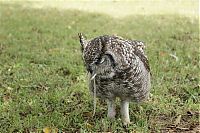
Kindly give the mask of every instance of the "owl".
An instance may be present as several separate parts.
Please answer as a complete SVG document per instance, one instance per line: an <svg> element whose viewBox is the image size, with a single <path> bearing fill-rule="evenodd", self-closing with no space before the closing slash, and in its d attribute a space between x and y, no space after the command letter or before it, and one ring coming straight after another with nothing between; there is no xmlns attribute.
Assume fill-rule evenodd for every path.
<svg viewBox="0 0 200 133"><path fill-rule="evenodd" d="M124 125L130 124L129 109L129 102L133 101L134 102L139 103L149 98L150 90L150 78L151 76L149 63L144 51L145 45L142 41L130 40L125 39L121 37L112 35L103 35L90 40L86 40L82 33L78 34L80 40L82 55L85 66L89 74L89 88L93 95L99 98L107 100L108 110L107 117L112 119L115 118L116 112L115 107L116 109L115 100L118 97L120 100L120 106L121 118Z"/></svg>

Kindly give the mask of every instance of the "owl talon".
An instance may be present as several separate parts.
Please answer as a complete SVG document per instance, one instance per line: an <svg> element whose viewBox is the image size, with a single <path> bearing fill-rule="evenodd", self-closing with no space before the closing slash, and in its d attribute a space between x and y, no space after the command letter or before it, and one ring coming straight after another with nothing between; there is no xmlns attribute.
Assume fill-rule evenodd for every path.
<svg viewBox="0 0 200 133"><path fill-rule="evenodd" d="M93 74L92 75L92 76L90 80L92 80L96 77L96 73L95 73Z"/></svg>
<svg viewBox="0 0 200 133"><path fill-rule="evenodd" d="M129 121L123 121L123 127L127 127L126 128L133 123Z"/></svg>

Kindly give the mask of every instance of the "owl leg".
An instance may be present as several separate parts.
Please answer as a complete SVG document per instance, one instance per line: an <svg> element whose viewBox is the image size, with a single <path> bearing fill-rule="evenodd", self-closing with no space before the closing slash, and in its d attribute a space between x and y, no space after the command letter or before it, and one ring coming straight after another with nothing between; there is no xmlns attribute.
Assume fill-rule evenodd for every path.
<svg viewBox="0 0 200 133"><path fill-rule="evenodd" d="M107 103L108 107L108 112L107 117L113 119L115 118L116 112L115 107L116 109L115 103L115 99L108 99Z"/></svg>
<svg viewBox="0 0 200 133"><path fill-rule="evenodd" d="M129 101L123 100L122 100L120 104L120 108L122 120L124 125L126 125L130 124L129 111Z"/></svg>

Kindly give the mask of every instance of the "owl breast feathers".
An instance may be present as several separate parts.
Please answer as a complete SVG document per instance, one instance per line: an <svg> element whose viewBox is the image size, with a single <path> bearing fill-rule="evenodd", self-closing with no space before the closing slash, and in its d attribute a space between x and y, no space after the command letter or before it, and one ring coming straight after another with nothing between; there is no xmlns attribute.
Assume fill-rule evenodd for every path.
<svg viewBox="0 0 200 133"><path fill-rule="evenodd" d="M122 37L105 35L97 37L89 41L84 38L82 34L79 34L80 42L82 46L83 59L87 70L90 74L90 78L95 79L96 95L101 98L106 99L112 99L118 97L121 99L133 101L140 102L148 98L150 90L150 70L149 63L144 51L145 46L142 41L135 41L123 39ZM92 80L90 80L90 85L89 85L91 92L94 92L94 84Z"/></svg>

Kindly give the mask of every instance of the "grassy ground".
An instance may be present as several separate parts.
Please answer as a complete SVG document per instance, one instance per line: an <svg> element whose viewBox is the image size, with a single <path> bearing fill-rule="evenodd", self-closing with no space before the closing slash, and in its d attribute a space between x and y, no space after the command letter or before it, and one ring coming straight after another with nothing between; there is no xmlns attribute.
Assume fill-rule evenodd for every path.
<svg viewBox="0 0 200 133"><path fill-rule="evenodd" d="M50 129L59 130L65 132L105 132L112 131L121 132L125 131L142 132L169 132L178 131L182 132L197 131L199 126L199 108L198 104L200 101L199 97L200 93L199 74L199 37L198 28L199 24L198 20L176 15L136 15L117 19L109 16L95 13L82 12L75 10L66 10L62 11L55 9L31 9L23 8L19 5L9 5L1 3L0 8L0 63L0 132L40 132ZM96 115L92 117L93 103L88 90L86 76L86 72L82 62L80 48L77 36L77 32L83 32L87 34L89 38L95 37L102 34L117 34L126 38L142 40L147 43L147 52L152 70L152 96L151 100L138 106L132 103L130 109L130 116L133 123L128 129L123 129L119 115L118 113L116 121L112 122L106 119L106 104L102 101L98 101Z"/></svg>

